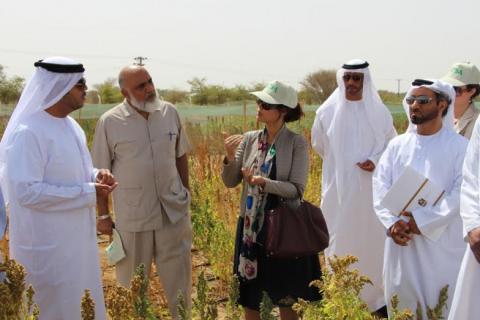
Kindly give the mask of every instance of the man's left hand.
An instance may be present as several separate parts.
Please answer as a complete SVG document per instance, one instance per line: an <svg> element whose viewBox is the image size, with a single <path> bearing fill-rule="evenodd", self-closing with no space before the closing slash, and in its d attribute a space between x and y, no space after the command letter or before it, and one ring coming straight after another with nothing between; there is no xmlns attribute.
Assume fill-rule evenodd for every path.
<svg viewBox="0 0 480 320"><path fill-rule="evenodd" d="M98 172L96 179L97 184L98 183L105 184L111 186L117 184L116 180L112 173L107 169L99 169Z"/></svg>
<svg viewBox="0 0 480 320"><path fill-rule="evenodd" d="M375 164L370 160L367 160L361 163L359 162L358 161L357 166L361 169L365 171L372 172L373 172L375 168Z"/></svg>
<svg viewBox="0 0 480 320"><path fill-rule="evenodd" d="M470 247L478 263L480 263L480 227L478 227L468 232L468 239Z"/></svg>

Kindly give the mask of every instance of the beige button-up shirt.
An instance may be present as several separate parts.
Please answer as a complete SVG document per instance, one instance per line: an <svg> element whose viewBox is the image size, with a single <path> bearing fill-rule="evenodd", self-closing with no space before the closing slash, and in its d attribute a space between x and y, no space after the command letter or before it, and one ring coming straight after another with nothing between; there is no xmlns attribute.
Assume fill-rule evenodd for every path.
<svg viewBox="0 0 480 320"><path fill-rule="evenodd" d="M101 116L97 124L92 151L93 162L96 167L110 169L115 176L119 184L113 193L113 204L116 222L116 228L123 231L136 232L161 229L162 225L162 208L171 222L175 223L187 214L190 202L190 193L183 185L176 166L176 158L180 157L191 149L189 142L176 109L171 103L163 102L161 107L149 115L148 120L143 117L125 101Z"/></svg>
<svg viewBox="0 0 480 320"><path fill-rule="evenodd" d="M480 110L476 107L474 103L471 103L468 108L461 117L461 118L456 121L455 126L454 128L456 132L468 139L470 139L472 134L475 123L480 113Z"/></svg>

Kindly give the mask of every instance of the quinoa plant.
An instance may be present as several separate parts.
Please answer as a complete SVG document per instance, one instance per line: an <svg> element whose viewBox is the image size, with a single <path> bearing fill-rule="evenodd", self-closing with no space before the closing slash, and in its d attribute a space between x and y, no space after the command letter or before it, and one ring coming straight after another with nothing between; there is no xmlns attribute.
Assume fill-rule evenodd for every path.
<svg viewBox="0 0 480 320"><path fill-rule="evenodd" d="M27 288L25 280L26 275L24 267L13 260L7 260L0 264L0 273L4 273L5 277L0 282L0 299L1 303L0 310L0 320L33 320L38 319L40 312L38 305L34 303L33 298L35 293L33 288L30 284Z"/></svg>

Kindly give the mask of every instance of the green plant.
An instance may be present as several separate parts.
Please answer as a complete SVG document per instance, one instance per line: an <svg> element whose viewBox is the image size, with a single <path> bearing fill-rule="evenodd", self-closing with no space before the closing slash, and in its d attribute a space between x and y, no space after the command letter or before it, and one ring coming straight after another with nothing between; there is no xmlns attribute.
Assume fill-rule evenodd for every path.
<svg viewBox="0 0 480 320"><path fill-rule="evenodd" d="M145 274L145 266L141 263L136 269L135 274L131 282L131 289L134 313L139 319L152 320L158 319L154 312L150 301L148 297L148 279Z"/></svg>
<svg viewBox="0 0 480 320"><path fill-rule="evenodd" d="M232 276L231 279L229 287L229 293L228 300L226 306L226 320L240 320L241 318L241 309L238 305L237 301L239 297L239 281L237 276Z"/></svg>
<svg viewBox="0 0 480 320"><path fill-rule="evenodd" d="M260 305L260 319L263 320L275 320L275 318L273 314L272 313L274 306L270 298L266 292L262 292L262 299Z"/></svg>
<svg viewBox="0 0 480 320"><path fill-rule="evenodd" d="M82 320L94 320L95 318L95 303L92 298L90 294L90 290L86 289L83 298L82 296L81 307L81 314Z"/></svg>
<svg viewBox="0 0 480 320"><path fill-rule="evenodd" d="M1 303L0 312L0 320L33 320L38 319L40 312L38 305L33 302L34 295L35 293L33 287L30 285L26 288L25 278L26 274L23 266L13 260L7 260L3 263L0 263L0 273L5 273L5 278L0 283L0 299Z"/></svg>
<svg viewBox="0 0 480 320"><path fill-rule="evenodd" d="M213 320L217 318L218 313L217 309L216 302L209 297L209 290L207 282L204 275L204 272L202 271L198 278L197 287L197 291L196 298L193 299L193 308L195 316L200 320Z"/></svg>
<svg viewBox="0 0 480 320"><path fill-rule="evenodd" d="M438 300L437 304L432 310L428 305L427 308L427 318L430 320L435 320L446 319L443 315L443 311L448 308L447 307L448 295L448 285L447 285L441 289Z"/></svg>

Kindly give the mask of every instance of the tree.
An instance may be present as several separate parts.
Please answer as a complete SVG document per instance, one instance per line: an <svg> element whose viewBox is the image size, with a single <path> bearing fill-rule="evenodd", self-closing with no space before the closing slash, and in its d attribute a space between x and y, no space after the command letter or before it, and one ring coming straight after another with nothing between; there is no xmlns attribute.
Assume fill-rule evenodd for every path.
<svg viewBox="0 0 480 320"><path fill-rule="evenodd" d="M98 91L98 93L101 98L101 103L109 104L112 103L118 103L122 101L123 100L123 96L121 93L120 89L116 84L116 79L114 78L109 78L100 84L96 84L92 86Z"/></svg>
<svg viewBox="0 0 480 320"><path fill-rule="evenodd" d="M24 78L17 76L13 76L12 78L8 79L4 72L4 67L0 64L0 102L4 104L13 104L17 102L20 96L24 86Z"/></svg>
<svg viewBox="0 0 480 320"><path fill-rule="evenodd" d="M187 81L191 87L190 91L191 93L191 103L199 105L211 105L222 104L228 101L229 95L229 89L219 85L206 85L206 78L200 78L196 77L191 80Z"/></svg>
<svg viewBox="0 0 480 320"><path fill-rule="evenodd" d="M208 99L206 91L206 78L200 78L196 77L186 82L190 85L191 101L194 104L203 105L207 105L208 103Z"/></svg>
<svg viewBox="0 0 480 320"><path fill-rule="evenodd" d="M189 94L187 91L176 89L165 89L161 90L158 90L158 95L161 99L172 103L175 104L186 101Z"/></svg>
<svg viewBox="0 0 480 320"><path fill-rule="evenodd" d="M378 92L384 104L402 104L403 97L405 96L405 93L401 93L399 94L385 90L379 90Z"/></svg>
<svg viewBox="0 0 480 320"><path fill-rule="evenodd" d="M304 101L308 104L316 103L317 104L326 100L333 92L337 86L336 77L336 72L333 70L319 70L319 71L308 74L305 79L301 83L303 88L301 96L312 101Z"/></svg>

